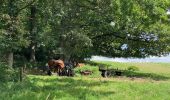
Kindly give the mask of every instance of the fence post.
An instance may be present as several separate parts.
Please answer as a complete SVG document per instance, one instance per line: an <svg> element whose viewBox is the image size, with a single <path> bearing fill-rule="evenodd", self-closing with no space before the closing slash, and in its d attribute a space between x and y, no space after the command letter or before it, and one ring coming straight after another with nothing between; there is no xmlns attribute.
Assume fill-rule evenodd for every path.
<svg viewBox="0 0 170 100"><path fill-rule="evenodd" d="M20 82L22 82L23 76L23 67L20 67Z"/></svg>

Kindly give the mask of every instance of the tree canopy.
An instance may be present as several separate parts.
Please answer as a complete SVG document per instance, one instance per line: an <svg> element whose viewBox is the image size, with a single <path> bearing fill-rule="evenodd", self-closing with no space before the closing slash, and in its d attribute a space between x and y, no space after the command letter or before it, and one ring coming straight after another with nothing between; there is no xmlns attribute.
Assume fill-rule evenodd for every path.
<svg viewBox="0 0 170 100"><path fill-rule="evenodd" d="M170 37L169 39L170 31L170 26L169 18L167 14L167 10L170 6L170 0L102 0L49 0L1 0L0 3L1 8L0 9L0 52L4 52L3 55L8 55L8 58L12 58L11 54L18 55L22 55L26 56L30 60L46 60L54 57L58 54L63 54L63 57L66 61L71 60L81 60L85 58L90 57L93 55L99 55L111 57L136 57L159 56L168 54L170 50Z"/></svg>

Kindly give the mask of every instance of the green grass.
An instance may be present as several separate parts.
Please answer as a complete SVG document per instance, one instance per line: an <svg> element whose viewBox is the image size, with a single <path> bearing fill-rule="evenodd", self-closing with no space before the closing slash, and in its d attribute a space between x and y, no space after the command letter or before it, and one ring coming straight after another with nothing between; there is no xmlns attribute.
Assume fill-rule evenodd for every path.
<svg viewBox="0 0 170 100"><path fill-rule="evenodd" d="M138 71L131 73L131 76L126 75L126 76L106 78L101 77L97 66L93 66L87 65L83 67L75 69L76 75L75 77L69 77L47 76L42 76L28 75L26 79L21 83L15 83L1 84L0 87L0 100L47 100L45 99L52 100L170 100L170 64L166 63L118 63L104 62L100 62L108 65L114 68L119 68L126 69L130 66L135 66L139 68L139 71ZM90 70L94 72L91 76L80 76L79 72L84 70Z"/></svg>

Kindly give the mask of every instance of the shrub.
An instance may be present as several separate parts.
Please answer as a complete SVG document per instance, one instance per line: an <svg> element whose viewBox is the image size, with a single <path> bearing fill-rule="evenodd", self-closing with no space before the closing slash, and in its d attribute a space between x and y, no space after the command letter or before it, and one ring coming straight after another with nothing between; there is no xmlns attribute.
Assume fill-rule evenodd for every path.
<svg viewBox="0 0 170 100"><path fill-rule="evenodd" d="M10 73L12 69L6 65L2 63L0 63L0 82L6 82L10 77Z"/></svg>
<svg viewBox="0 0 170 100"><path fill-rule="evenodd" d="M2 83L12 81L18 81L18 75L19 73L17 71L3 63L0 63L0 82Z"/></svg>
<svg viewBox="0 0 170 100"><path fill-rule="evenodd" d="M129 71L139 71L139 68L135 66L130 66L126 69Z"/></svg>

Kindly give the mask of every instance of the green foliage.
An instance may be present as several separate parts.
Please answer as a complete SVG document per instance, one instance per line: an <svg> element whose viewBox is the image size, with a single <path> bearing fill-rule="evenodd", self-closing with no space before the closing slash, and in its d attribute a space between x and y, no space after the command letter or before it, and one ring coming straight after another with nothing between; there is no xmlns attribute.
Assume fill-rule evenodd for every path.
<svg viewBox="0 0 170 100"><path fill-rule="evenodd" d="M155 1L141 0L135 1L137 0L106 0L104 3L103 0L84 0L80 1L76 0L63 0L54 0L50 1L46 0L3 0L0 4L1 8L0 9L0 52L3 51L15 52L15 55L19 51L21 55L27 56L28 59L31 59L31 53L35 55L37 60L41 61L53 58L58 54L63 54L66 60L84 60L84 58L89 58L93 55L99 55L111 57L139 57L156 56L160 56L168 54L170 50L169 44L170 42L169 34L170 30L169 25L169 20L166 11L170 5L170 1L166 0L159 0ZM31 52L35 50L35 54Z"/></svg>
<svg viewBox="0 0 170 100"><path fill-rule="evenodd" d="M16 2L18 1L11 1L10 0L6 1L3 5L2 12L0 14L0 22L1 24L0 31L1 29L0 34L0 43L1 49L5 50L6 52L9 51L14 51L20 49L22 48L20 47L27 47L29 43L28 42L26 38L24 36L26 33L25 29L24 31L25 26L23 26L24 17L25 17L24 15L22 16L19 15L19 9L23 7L20 5L20 1Z"/></svg>
<svg viewBox="0 0 170 100"><path fill-rule="evenodd" d="M3 63L0 63L0 73L1 71L0 76L0 83L11 82L18 81L19 79L19 73L15 70Z"/></svg>
<svg viewBox="0 0 170 100"><path fill-rule="evenodd" d="M95 16L98 23L94 29L95 33L93 37L94 49L98 50L97 51L97 54L102 55L116 57L146 57L150 55L163 55L169 52L168 42L165 42L170 40L167 36L169 36L169 24L168 18L166 14L166 10L169 6L170 5L169 0L165 2L161 0L155 1L142 0L138 1L134 0L126 1L115 0L107 4L99 0L99 9L106 9L99 12L101 13L95 13ZM122 47L125 43L128 47L126 49L122 49ZM105 19L109 19L110 17L110 22ZM165 45L161 45L164 41ZM105 13L103 15L102 11Z"/></svg>
<svg viewBox="0 0 170 100"><path fill-rule="evenodd" d="M0 67L1 75L0 73L0 78L1 82L4 82L8 80L10 76L9 75L9 74L11 70L7 68L9 67L4 64L0 64L1 65Z"/></svg>
<svg viewBox="0 0 170 100"><path fill-rule="evenodd" d="M139 71L139 68L135 66L130 66L126 69L129 71Z"/></svg>

